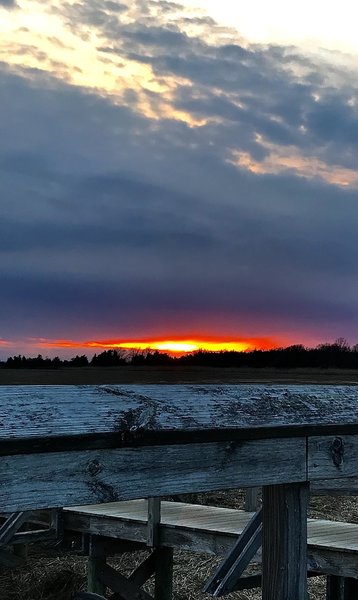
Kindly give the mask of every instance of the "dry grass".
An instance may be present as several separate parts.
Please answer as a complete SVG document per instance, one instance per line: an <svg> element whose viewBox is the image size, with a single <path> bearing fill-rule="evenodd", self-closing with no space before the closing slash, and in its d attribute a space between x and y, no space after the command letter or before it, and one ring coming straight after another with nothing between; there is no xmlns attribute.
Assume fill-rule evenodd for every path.
<svg viewBox="0 0 358 600"><path fill-rule="evenodd" d="M262 369L248 368L222 368L200 367L146 367L124 366L122 367L104 367L62 368L57 370L15 369L0 369L0 385L57 385L136 384L191 384L195 383L206 384L267 383L280 383L287 384L291 383L332 384L358 384L358 371L346 369L282 369L266 368Z"/></svg>
<svg viewBox="0 0 358 600"><path fill-rule="evenodd" d="M86 559L71 552L65 552L55 547L37 547L32 548L27 566L16 570L3 569L0 575L1 600L69 600L73 590L86 590ZM201 591L204 583L219 559L184 551L177 551L175 555L174 582L174 600L202 600L211 596L204 596ZM348 498L323 496L311 498L310 517L358 522L358 500L353 497ZM243 494L235 491L198 494L193 497L187 497L186 500L240 509L243 505ZM126 576L144 558L145 553L125 554L109 561ZM309 580L310 600L323 600L325 596L325 577L320 577ZM260 591L242 591L227 596L228 600L258 600L262 597ZM148 582L147 590L151 591L152 582Z"/></svg>

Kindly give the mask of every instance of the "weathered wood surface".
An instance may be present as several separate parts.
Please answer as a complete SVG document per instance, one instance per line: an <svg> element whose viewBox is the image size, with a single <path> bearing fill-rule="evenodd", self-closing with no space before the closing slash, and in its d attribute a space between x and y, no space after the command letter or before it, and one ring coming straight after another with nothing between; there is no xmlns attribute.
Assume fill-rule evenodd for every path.
<svg viewBox="0 0 358 600"><path fill-rule="evenodd" d="M157 441L162 436L165 441L190 434L190 440L195 441L195 434L200 439L205 435L208 439L252 436L271 437L279 434L304 435L326 432L358 432L358 386L222 385L218 386L186 385L129 385L125 386L5 386L0 389L0 453L11 454L11 442L17 439L16 452L29 451L26 440L32 439L31 451L40 451L45 447L47 451L56 450L55 439L77 436L77 444L88 445L95 434L98 444L126 445L136 443L150 443L153 435ZM73 444L73 440L62 440L64 446ZM101 440L100 434L107 434Z"/></svg>
<svg viewBox="0 0 358 600"><path fill-rule="evenodd" d="M28 521L32 513L24 512L18 512L10 515L3 524L0 528L0 547L6 545L10 542L14 535L26 521Z"/></svg>
<svg viewBox="0 0 358 600"><path fill-rule="evenodd" d="M244 572L262 544L262 509L259 509L245 527L234 545L210 578L204 587L203 591L218 597L225 595L235 590L235 586L241 576Z"/></svg>
<svg viewBox="0 0 358 600"><path fill-rule="evenodd" d="M254 514L241 510L176 502L162 501L161 538L163 545L180 545L182 540L180 532L190 532L194 540L196 534L221 535L226 539L225 548L233 544L236 537L240 535ZM111 537L121 537L146 543L147 537L146 525L147 521L147 500L133 500L126 502L115 502L107 504L83 506L77 506L63 509L65 527L79 531L90 531L93 527L93 532ZM341 552L354 556L358 566L358 524L320 519L307 519L308 530L307 537L310 550L329 550L334 548ZM223 549L208 551L207 547L201 551L216 554L221 554ZM169 532L173 533L171 538ZM200 547L195 550L200 551Z"/></svg>
<svg viewBox="0 0 358 600"><path fill-rule="evenodd" d="M0 462L0 505L4 511L26 510L116 501L142 497L162 496L183 493L200 492L237 487L282 483L286 481L302 481L306 479L305 438L280 439L273 444L271 440L249 440L234 442L224 442L172 445L167 446L164 451L163 446L149 446L108 450L63 452L48 454L16 455L3 457Z"/></svg>
<svg viewBox="0 0 358 600"><path fill-rule="evenodd" d="M315 495L354 496L358 495L358 477L351 477L349 478L334 479L322 480L313 480L310 484L310 489L311 493Z"/></svg>
<svg viewBox="0 0 358 600"><path fill-rule="evenodd" d="M307 596L307 512L309 493L308 483L297 483L278 486L267 486L263 488L263 523L262 546L262 600L304 600Z"/></svg>
<svg viewBox="0 0 358 600"><path fill-rule="evenodd" d="M148 498L148 536L147 543L149 547L153 548L158 545L159 539L159 530L161 514L161 498Z"/></svg>
<svg viewBox="0 0 358 600"><path fill-rule="evenodd" d="M310 480L336 478L344 478L357 476L358 454L358 435L342 435L340 436L314 436L309 438L308 443L308 477Z"/></svg>
<svg viewBox="0 0 358 600"><path fill-rule="evenodd" d="M214 555L223 555L229 551L252 517L252 513L231 509L162 501L162 516L160 530L160 545L166 548L182 549ZM307 568L311 571L349 577L356 576L358 568L358 524L308 519L308 549ZM143 500L69 508L64 510L65 527L75 531L93 533L118 539L122 538L147 544L147 502ZM260 560L260 552L254 560Z"/></svg>
<svg viewBox="0 0 358 600"><path fill-rule="evenodd" d="M148 593L141 589L134 583L122 575L109 565L106 565L99 574L99 576L103 584L119 595L122 600L154 600Z"/></svg>
<svg viewBox="0 0 358 600"><path fill-rule="evenodd" d="M87 576L87 581L88 591L99 595L104 596L106 589L101 577L101 575L106 565L106 557L104 541L98 536L91 535L89 541L89 552Z"/></svg>

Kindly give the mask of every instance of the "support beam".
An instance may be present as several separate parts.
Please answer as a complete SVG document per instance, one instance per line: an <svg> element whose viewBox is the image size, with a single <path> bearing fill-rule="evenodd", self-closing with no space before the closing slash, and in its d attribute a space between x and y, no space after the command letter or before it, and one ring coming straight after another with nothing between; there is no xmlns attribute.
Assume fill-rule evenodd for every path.
<svg viewBox="0 0 358 600"><path fill-rule="evenodd" d="M106 586L103 582L102 574L106 566L106 555L104 545L99 536L90 536L89 543L89 553L87 577L87 586L89 592L97 594L101 596L105 596Z"/></svg>
<svg viewBox="0 0 358 600"><path fill-rule="evenodd" d="M262 541L262 508L251 519L234 545L206 584L203 591L212 594L217 597L227 594L234 590L236 584L261 545Z"/></svg>
<svg viewBox="0 0 358 600"><path fill-rule="evenodd" d="M244 507L245 511L250 512L256 512L258 509L258 497L259 489L261 488L256 487L253 487L245 489L245 502Z"/></svg>
<svg viewBox="0 0 358 600"><path fill-rule="evenodd" d="M150 497L148 500L148 534L147 545L152 548L156 547L159 543L159 532L161 516L161 502L160 498Z"/></svg>
<svg viewBox="0 0 358 600"><path fill-rule="evenodd" d="M327 576L327 587L326 600L357 600L358 596L358 580L351 578L347 578L340 576Z"/></svg>
<svg viewBox="0 0 358 600"><path fill-rule="evenodd" d="M140 587L153 575L156 569L157 559L156 555L158 551L154 551L141 563L138 566L131 574L128 579L131 582Z"/></svg>
<svg viewBox="0 0 358 600"><path fill-rule="evenodd" d="M124 600L153 600L152 596L140 588L139 587L110 566L106 565L100 575L103 583L115 593L115 597Z"/></svg>
<svg viewBox="0 0 358 600"><path fill-rule="evenodd" d="M263 488L263 548L262 581L262 600L307 600L307 511L309 491L308 483L294 483L274 486L267 486Z"/></svg>
<svg viewBox="0 0 358 600"><path fill-rule="evenodd" d="M160 548L155 551L156 560L155 583L155 592L154 596L155 600L172 600L173 592L173 549L169 548Z"/></svg>
<svg viewBox="0 0 358 600"><path fill-rule="evenodd" d="M11 514L3 524L0 528L0 546L4 546L11 542L13 536L18 530L30 517L32 511L28 511L24 512L16 512Z"/></svg>

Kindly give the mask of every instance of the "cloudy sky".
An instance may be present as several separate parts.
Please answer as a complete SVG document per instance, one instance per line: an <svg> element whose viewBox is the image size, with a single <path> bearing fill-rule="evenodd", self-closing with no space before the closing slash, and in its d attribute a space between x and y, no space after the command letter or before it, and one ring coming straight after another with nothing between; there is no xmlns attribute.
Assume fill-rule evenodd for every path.
<svg viewBox="0 0 358 600"><path fill-rule="evenodd" d="M2 355L44 347L59 340L87 341L174 338L266 339L270 343L317 343L345 336L351 344L358 342L358 85L356 28L358 9L353 2L288 2L185 0L182 4L165 0L94 0L62 1L0 0L0 343Z"/></svg>

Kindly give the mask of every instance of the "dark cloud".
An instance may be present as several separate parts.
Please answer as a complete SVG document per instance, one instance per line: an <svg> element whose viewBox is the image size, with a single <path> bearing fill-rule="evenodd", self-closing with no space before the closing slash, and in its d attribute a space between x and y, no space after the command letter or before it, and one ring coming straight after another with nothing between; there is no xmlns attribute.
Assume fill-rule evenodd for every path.
<svg viewBox="0 0 358 600"><path fill-rule="evenodd" d="M236 122L244 132L240 130L240 137L261 135L270 143L297 146L300 151L317 156L329 164L340 164L348 168L355 168L358 119L357 105L348 102L358 94L354 82L347 77L345 86L334 87L331 82L337 77L337 68L310 56L305 56L294 47L264 46L243 47L236 43L228 43L217 46L206 41L205 37L189 37L184 30L189 17L178 18L169 25L164 16L177 8L168 3L157 2L155 15L150 13L151 3L145 3L146 10L138 3L138 15L135 22L113 20L109 14L98 25L96 16L91 22L90 10L94 5L86 3L72 6L69 13L80 20L84 10L86 21L99 27L102 36L108 43L100 48L124 58L151 65L157 77L175 76L190 81L190 86L178 86L173 103L177 108L187 110L195 116L220 118ZM215 32L215 24L210 23L211 29ZM257 146L253 145L257 156Z"/></svg>
<svg viewBox="0 0 358 600"><path fill-rule="evenodd" d="M7 8L12 9L18 6L16 0L0 0L0 7L3 7Z"/></svg>

